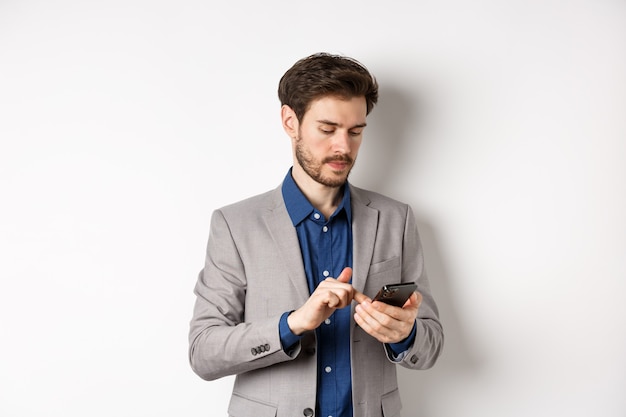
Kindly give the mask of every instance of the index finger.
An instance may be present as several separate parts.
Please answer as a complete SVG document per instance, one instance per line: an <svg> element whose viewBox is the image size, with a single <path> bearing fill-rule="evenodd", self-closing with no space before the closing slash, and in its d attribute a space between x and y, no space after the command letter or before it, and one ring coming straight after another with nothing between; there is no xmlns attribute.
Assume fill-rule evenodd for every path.
<svg viewBox="0 0 626 417"><path fill-rule="evenodd" d="M353 299L359 304L366 301L371 301L371 299L364 294L355 289L354 290Z"/></svg>

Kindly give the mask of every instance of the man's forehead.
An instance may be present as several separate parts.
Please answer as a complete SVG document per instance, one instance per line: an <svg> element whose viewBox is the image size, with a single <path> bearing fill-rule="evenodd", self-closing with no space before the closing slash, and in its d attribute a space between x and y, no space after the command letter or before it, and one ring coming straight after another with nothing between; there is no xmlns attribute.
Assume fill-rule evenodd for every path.
<svg viewBox="0 0 626 417"><path fill-rule="evenodd" d="M324 124L339 125L348 122L354 125L365 125L367 113L367 107L365 97L362 96L347 98L336 96L323 96L312 101L304 115L304 119L313 120Z"/></svg>

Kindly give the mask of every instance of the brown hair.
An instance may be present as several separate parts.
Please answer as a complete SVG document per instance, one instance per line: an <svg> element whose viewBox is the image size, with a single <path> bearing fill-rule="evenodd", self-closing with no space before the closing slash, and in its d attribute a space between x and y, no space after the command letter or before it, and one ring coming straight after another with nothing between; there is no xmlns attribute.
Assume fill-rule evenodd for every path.
<svg viewBox="0 0 626 417"><path fill-rule="evenodd" d="M288 105L295 113L300 122L313 101L319 98L327 96L334 96L347 99L363 96L366 101L368 115L378 101L378 85L375 79L364 66L353 58L325 53L316 53L298 61L284 74L279 83L278 96L282 105Z"/></svg>

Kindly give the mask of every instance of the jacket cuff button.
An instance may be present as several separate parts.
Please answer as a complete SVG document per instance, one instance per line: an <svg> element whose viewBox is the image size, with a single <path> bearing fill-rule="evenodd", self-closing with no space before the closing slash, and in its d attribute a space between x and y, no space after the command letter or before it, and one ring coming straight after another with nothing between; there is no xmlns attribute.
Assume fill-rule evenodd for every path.
<svg viewBox="0 0 626 417"><path fill-rule="evenodd" d="M315 414L314 413L313 409L309 408L305 408L303 411L303 415L307 417L311 417Z"/></svg>

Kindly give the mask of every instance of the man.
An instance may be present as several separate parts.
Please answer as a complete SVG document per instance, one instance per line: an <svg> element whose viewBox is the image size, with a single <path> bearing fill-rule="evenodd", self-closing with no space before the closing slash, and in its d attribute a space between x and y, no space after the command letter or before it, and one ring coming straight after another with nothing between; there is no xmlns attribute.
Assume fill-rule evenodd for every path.
<svg viewBox="0 0 626 417"><path fill-rule="evenodd" d="M292 142L294 162L281 185L274 190L216 210L212 216L205 265L195 286L196 301L189 334L191 367L201 377L208 380L236 374L228 415L235 417L266 416L399 417L401 406L396 377L396 364L411 369L427 369L435 363L443 344L442 329L424 270L422 251L411 207L373 192L355 187L346 181L357 156L369 113L378 100L378 85L365 67L352 58L322 53L299 60L279 81L282 126ZM401 308L370 299L384 284L416 281L418 288Z"/></svg>

